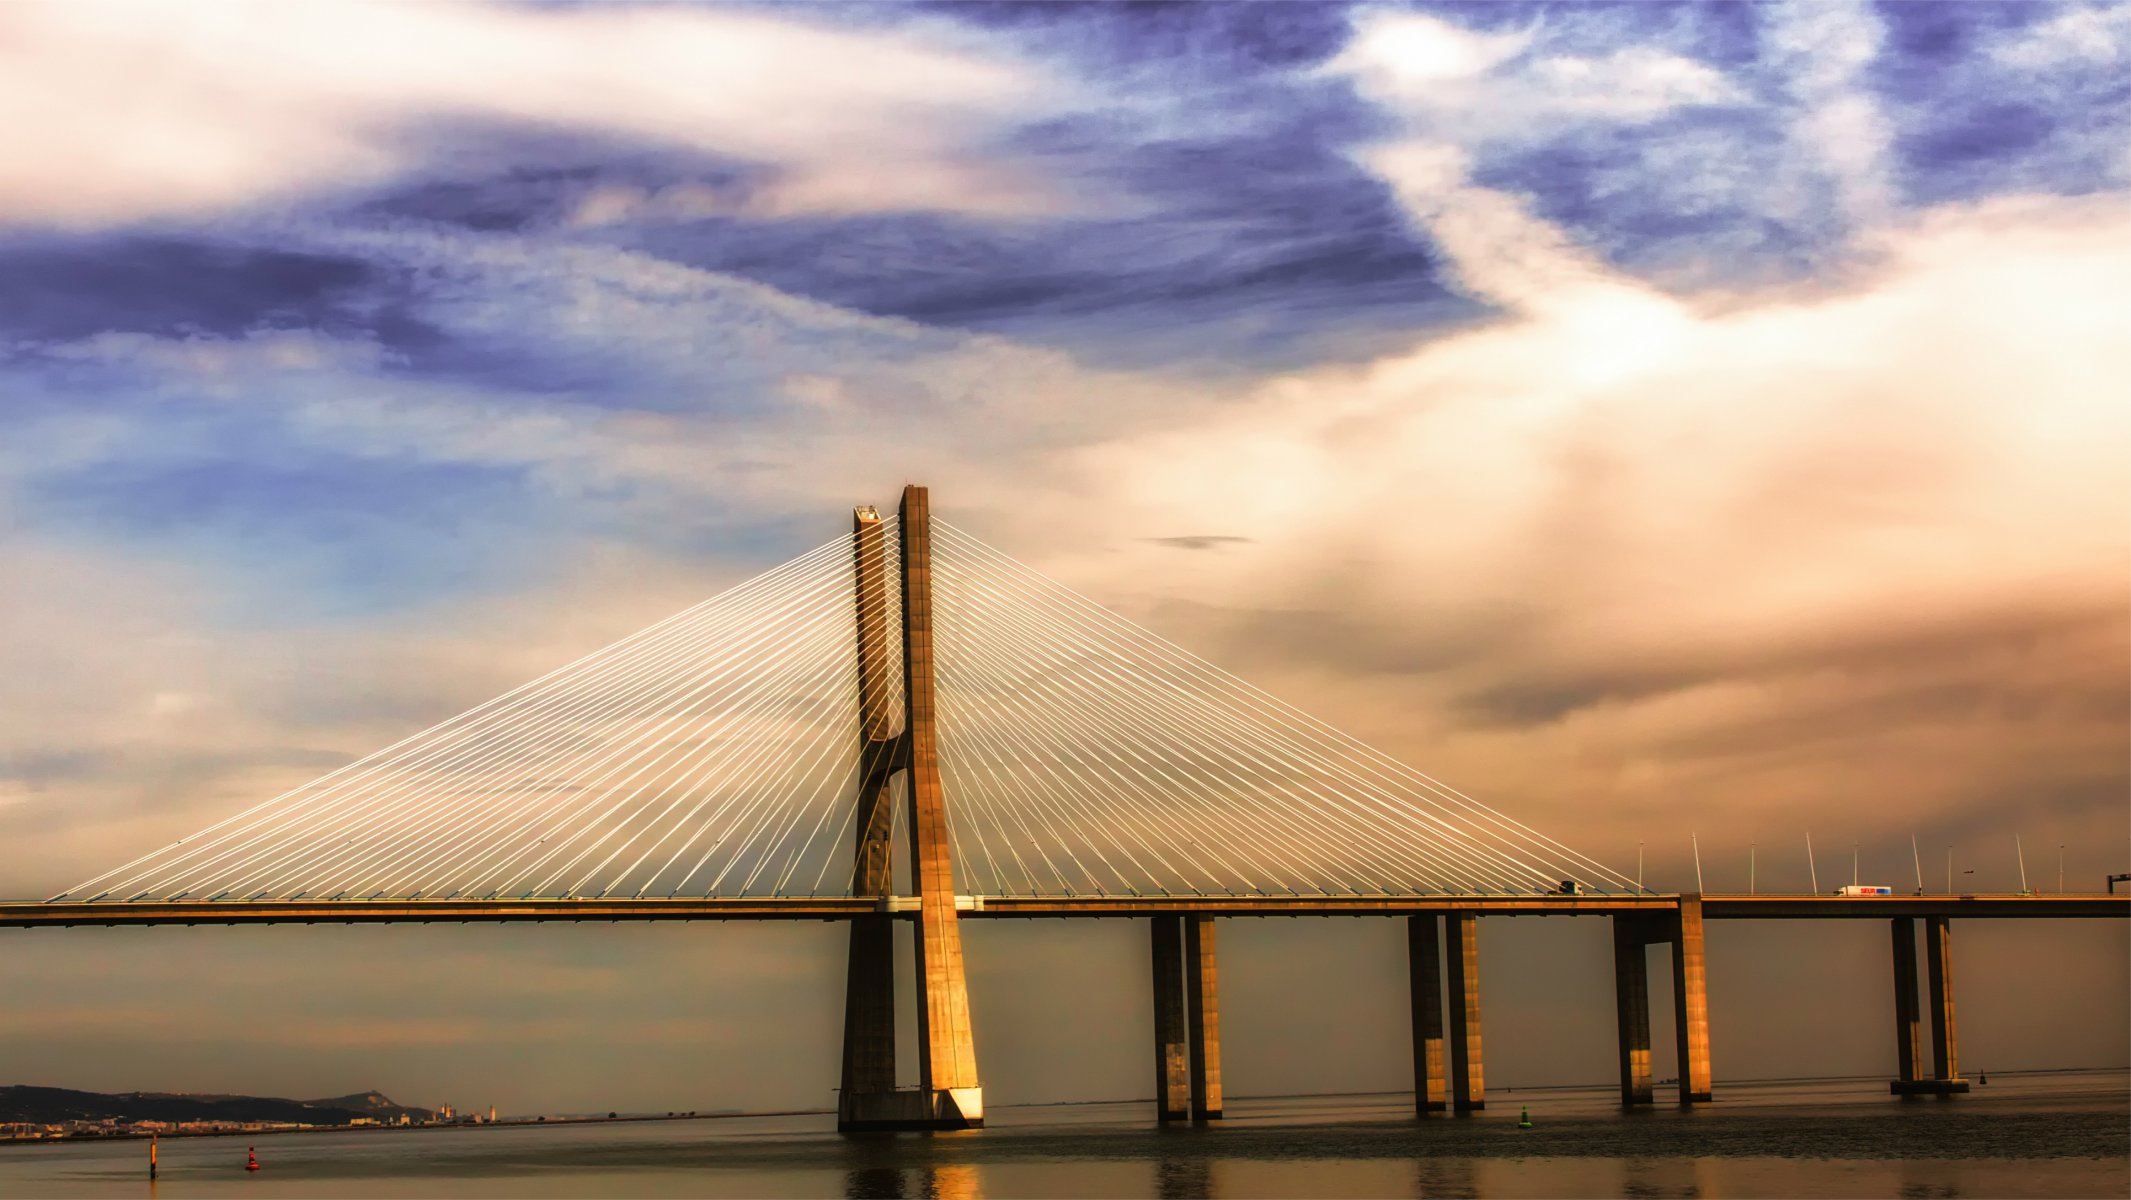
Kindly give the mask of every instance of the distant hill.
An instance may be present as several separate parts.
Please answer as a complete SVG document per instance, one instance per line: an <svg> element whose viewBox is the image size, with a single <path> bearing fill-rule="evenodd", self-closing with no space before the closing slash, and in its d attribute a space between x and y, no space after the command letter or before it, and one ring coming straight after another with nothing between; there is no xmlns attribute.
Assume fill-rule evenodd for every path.
<svg viewBox="0 0 2131 1200"><path fill-rule="evenodd" d="M393 1122L403 1113L415 1121L425 1121L435 1116L432 1110L399 1105L380 1092L372 1090L343 1096L302 1101L305 1105L322 1109L340 1109L376 1117L382 1121Z"/></svg>
<svg viewBox="0 0 2131 1200"><path fill-rule="evenodd" d="M15 1085L0 1087L0 1122L57 1123L114 1119L130 1122L148 1120L177 1122L194 1121L275 1122L346 1126L359 1117L391 1122L404 1112L417 1122L433 1116L429 1110L400 1106L375 1091L316 1101L211 1094L133 1093L105 1094L57 1088Z"/></svg>

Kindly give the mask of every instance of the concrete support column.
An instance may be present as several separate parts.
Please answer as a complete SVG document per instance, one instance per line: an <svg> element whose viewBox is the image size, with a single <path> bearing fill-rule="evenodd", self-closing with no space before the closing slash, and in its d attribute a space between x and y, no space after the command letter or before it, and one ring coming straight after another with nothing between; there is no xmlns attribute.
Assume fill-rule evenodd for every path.
<svg viewBox="0 0 2131 1200"><path fill-rule="evenodd" d="M1647 954L1650 932L1644 919L1629 914L1612 917L1618 1034L1619 1076L1623 1108L1654 1104Z"/></svg>
<svg viewBox="0 0 2131 1200"><path fill-rule="evenodd" d="M1931 1013L1931 1072L1926 1074L1923 1050L1923 1025L1920 1006L1914 921L1909 918L1892 918L1897 1048L1899 1076L1889 1084L1891 1093L1907 1096L1926 1095L1946 1096L1969 1091L1969 1084L1959 1077L1950 954L1950 924L1946 917L1926 917L1925 932L1927 955L1925 967Z"/></svg>
<svg viewBox="0 0 2131 1200"><path fill-rule="evenodd" d="M1413 1041L1416 1112L1420 1115L1447 1110L1441 952L1438 916L1430 914L1408 916L1409 970Z"/></svg>
<svg viewBox="0 0 2131 1200"><path fill-rule="evenodd" d="M919 1090L907 1092L850 1089L841 1099L840 1130L973 1128L983 1125L983 1108L957 914L945 793L938 762L933 648L929 500L925 487L905 487L901 505L902 731L891 741L882 739L891 727L882 710L893 702L885 682L886 566L879 517L867 508L857 514L858 633L861 713L868 754L862 760L858 854L854 874L855 894L885 895L888 888L888 840L893 818L885 801L888 776L900 769L906 782L911 873L918 901L915 924ZM869 1089L879 1082L873 1046L881 1037L874 992L884 974L877 969L877 925L863 919L853 922L852 975L847 990L846 1077ZM887 1005L888 1076L893 1077L892 991Z"/></svg>
<svg viewBox="0 0 2131 1200"><path fill-rule="evenodd" d="M1223 1118L1216 934L1213 916L1186 917L1184 948L1190 1060L1190 1099L1192 1120L1201 1122Z"/></svg>
<svg viewBox="0 0 2131 1200"><path fill-rule="evenodd" d="M928 1092L937 1128L981 1127L983 1108L956 907L945 793L938 764L933 646L929 492L915 485L904 488L901 512L905 766L910 809L910 837L919 902L914 938L918 969L920 1085Z"/></svg>
<svg viewBox="0 0 2131 1200"><path fill-rule="evenodd" d="M1451 1101L1453 1112L1464 1113L1485 1109L1484 1080L1481 1039L1477 935L1477 912L1456 910L1447 916L1450 1007Z"/></svg>
<svg viewBox="0 0 2131 1200"><path fill-rule="evenodd" d="M1921 1079L1921 1026L1917 979L1917 963L1914 921L1910 918L1892 918L1890 922L1892 938L1897 1059L1898 1063L1897 1092L1904 1090L1898 1085L1913 1084Z"/></svg>
<svg viewBox="0 0 2131 1200"><path fill-rule="evenodd" d="M889 577L883 523L874 507L854 509L854 549L857 661L860 686L860 778L851 887L853 896L886 897L892 892L892 775L901 768L903 715L894 701L892 683L896 667L887 602ZM897 1084L892 918L884 915L850 921L842 1074L839 1098L839 1128L848 1129L889 1118Z"/></svg>
<svg viewBox="0 0 2131 1200"><path fill-rule="evenodd" d="M1189 1025L1184 983L1183 919L1177 916L1156 916L1150 919L1155 1051L1155 1091L1158 1119L1164 1123L1188 1120L1191 1115L1192 1087L1188 1034Z"/></svg>
<svg viewBox="0 0 2131 1200"><path fill-rule="evenodd" d="M1684 1105L1711 1100L1712 1090L1701 896L1682 896L1672 945L1680 1103Z"/></svg>
<svg viewBox="0 0 2131 1200"><path fill-rule="evenodd" d="M1948 1083L1959 1080L1952 966L1950 947L1950 919L1941 915L1926 918L1926 938L1928 981L1932 1020L1932 1044L1934 1079Z"/></svg>

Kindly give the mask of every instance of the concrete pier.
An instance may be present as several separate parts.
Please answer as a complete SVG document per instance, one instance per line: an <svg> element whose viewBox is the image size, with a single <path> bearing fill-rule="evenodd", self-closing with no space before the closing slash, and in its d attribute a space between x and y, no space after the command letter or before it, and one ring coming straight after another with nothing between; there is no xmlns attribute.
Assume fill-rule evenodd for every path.
<svg viewBox="0 0 2131 1200"><path fill-rule="evenodd" d="M1624 1109L1654 1104L1647 952L1653 933L1649 919L1630 915L1617 915L1612 918L1621 1100Z"/></svg>
<svg viewBox="0 0 2131 1200"><path fill-rule="evenodd" d="M1895 1029L1897 1056L1897 1076L1889 1089L1896 1094L1909 1094L1922 1079L1920 1071L1922 1048L1914 920L1910 918L1890 919L1894 984Z"/></svg>
<svg viewBox="0 0 2131 1200"><path fill-rule="evenodd" d="M894 701L892 684L895 667L887 605L888 572L883 524L876 510L869 506L854 509L857 655L860 684L860 778L851 890L854 897L885 898L892 892L892 775L901 767L903 715ZM840 1129L863 1128L867 1122L889 1119L885 1108L895 1105L897 1074L895 1035L894 919L882 914L853 919L850 930L839 1118Z"/></svg>
<svg viewBox="0 0 2131 1200"><path fill-rule="evenodd" d="M1448 974L1450 1007L1451 1099L1452 1111L1461 1114L1485 1109L1485 1095L1481 1032L1476 911L1454 911L1445 918L1448 937Z"/></svg>
<svg viewBox="0 0 2131 1200"><path fill-rule="evenodd" d="M1950 954L1950 924L1945 917L1927 917L1925 926L1927 979L1931 1014L1931 1074L1925 1075L1922 1018L1914 921L1908 917L1890 920L1892 931L1898 1077L1890 1082L1890 1092L1899 1095L1948 1095L1968 1092L1970 1084L1959 1077Z"/></svg>
<svg viewBox="0 0 2131 1200"><path fill-rule="evenodd" d="M1220 1048L1217 947L1214 917L1195 916L1185 918L1184 959L1190 1057L1190 1099L1192 1120L1198 1122L1222 1119L1223 1105Z"/></svg>
<svg viewBox="0 0 2131 1200"><path fill-rule="evenodd" d="M1702 904L1699 894L1680 897L1672 946L1679 1098L1682 1105L1711 1101L1712 1090Z"/></svg>
<svg viewBox="0 0 2131 1200"><path fill-rule="evenodd" d="M1187 1005L1184 982L1183 917L1159 916L1151 918L1151 960L1153 989L1155 1094L1158 1119L1164 1124L1191 1119L1192 1076Z"/></svg>
<svg viewBox="0 0 2131 1200"><path fill-rule="evenodd" d="M983 1114L953 880L945 795L938 764L933 646L929 498L925 487L904 488L901 522L906 774L910 808L910 840L919 902L915 933L920 998L918 1030L921 1089L928 1093L940 1128L980 1127Z"/></svg>
<svg viewBox="0 0 2131 1200"><path fill-rule="evenodd" d="M945 794L938 763L933 646L929 500L925 487L905 487L900 511L903 705L901 732L891 744L879 740L888 693L881 678L886 572L879 518L863 508L854 516L862 731L870 757L862 755L858 848L853 870L856 896L887 897L891 819L887 777L899 768L905 777L909 808L908 839L916 895L915 935L919 1088L913 1092L894 1091L892 970L881 970L881 936L861 928L886 926L870 913L854 920L846 1016L845 1087L839 1102L840 1130L973 1128L983 1125L982 1087L979 1082L954 888ZM892 969L891 941L885 955Z"/></svg>
<svg viewBox="0 0 2131 1200"><path fill-rule="evenodd" d="M1940 915L1926 918L1925 930L1928 988L1932 1020L1932 1050L1934 1078L1945 1092L1967 1091L1967 1084L1959 1072L1949 918Z"/></svg>
<svg viewBox="0 0 2131 1200"><path fill-rule="evenodd" d="M1445 1111L1448 1107L1446 1086L1440 919L1432 913L1407 917L1416 1112L1420 1115Z"/></svg>

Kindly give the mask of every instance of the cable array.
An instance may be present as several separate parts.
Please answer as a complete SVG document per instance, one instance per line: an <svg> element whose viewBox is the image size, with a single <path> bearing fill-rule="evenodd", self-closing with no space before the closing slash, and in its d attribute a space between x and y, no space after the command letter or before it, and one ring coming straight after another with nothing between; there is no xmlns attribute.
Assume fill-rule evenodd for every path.
<svg viewBox="0 0 2131 1200"><path fill-rule="evenodd" d="M1504 894L1554 892L1568 879L1600 891L1634 891L1634 882L1286 704L1031 569L941 519L933 518L934 594L942 769L950 802L958 874L965 890L993 894Z"/></svg>
<svg viewBox="0 0 2131 1200"><path fill-rule="evenodd" d="M517 689L69 890L54 901L849 896L865 738L893 738L902 709L901 600L891 569L880 605L860 607L856 558L871 534L843 536ZM1597 891L1635 891L1632 881L1292 707L934 517L932 542L938 739L958 891L1000 895L1525 894L1556 891L1566 879ZM860 643L877 644L885 661L863 706ZM900 530L892 518L877 526L882 562L900 562ZM906 788L894 788L897 837L907 840Z"/></svg>
<svg viewBox="0 0 2131 1200"><path fill-rule="evenodd" d="M860 748L853 537L841 537L550 674L53 898L197 900L847 895ZM871 616L893 644L900 626L900 602L891 588L886 609ZM882 534L890 562L897 554L896 529L889 521Z"/></svg>

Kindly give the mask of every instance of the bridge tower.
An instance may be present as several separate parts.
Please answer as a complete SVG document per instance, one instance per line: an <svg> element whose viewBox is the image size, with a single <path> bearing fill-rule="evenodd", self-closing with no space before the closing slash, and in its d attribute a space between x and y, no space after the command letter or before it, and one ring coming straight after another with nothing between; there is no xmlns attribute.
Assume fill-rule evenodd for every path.
<svg viewBox="0 0 2131 1200"><path fill-rule="evenodd" d="M885 913L851 921L839 1130L952 1129L982 1126L983 1114L955 899L950 839L937 751L928 491L916 485L905 487L900 510L900 575L903 702L898 714L891 695L885 533L877 510L863 506L854 513L857 645L860 692L861 770L852 894L889 899L892 889L893 776L904 775L912 869L917 894L915 931L919 1089L897 1090L892 917Z"/></svg>

